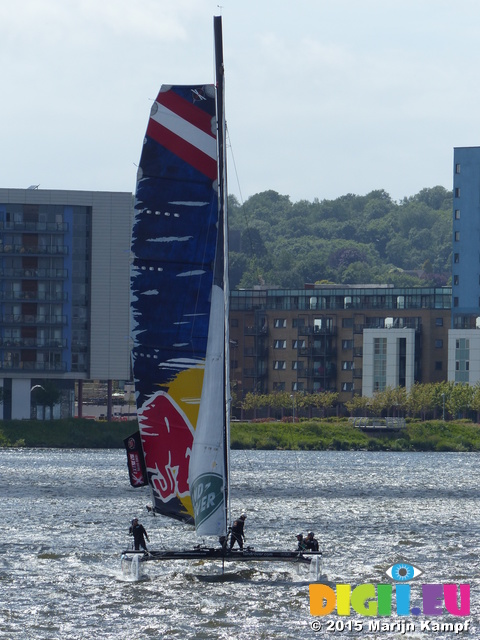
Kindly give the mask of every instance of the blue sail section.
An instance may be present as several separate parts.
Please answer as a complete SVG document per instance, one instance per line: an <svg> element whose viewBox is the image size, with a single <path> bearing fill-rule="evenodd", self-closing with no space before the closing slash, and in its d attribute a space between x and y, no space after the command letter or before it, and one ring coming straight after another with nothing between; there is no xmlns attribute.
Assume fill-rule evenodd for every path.
<svg viewBox="0 0 480 640"><path fill-rule="evenodd" d="M132 357L140 431L149 483L152 488L156 512L193 523L188 471L199 408L208 338L212 283L218 228L218 213L215 102L215 88L210 85L176 87L162 87L151 111L138 172L132 243L133 259L131 281L132 334L133 342Z"/></svg>

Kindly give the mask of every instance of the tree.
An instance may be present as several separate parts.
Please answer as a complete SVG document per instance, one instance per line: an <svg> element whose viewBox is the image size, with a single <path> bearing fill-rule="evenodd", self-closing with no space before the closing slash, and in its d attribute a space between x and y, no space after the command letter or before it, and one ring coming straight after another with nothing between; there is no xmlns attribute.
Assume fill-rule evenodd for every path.
<svg viewBox="0 0 480 640"><path fill-rule="evenodd" d="M345 406L351 417L355 416L366 417L370 403L370 398L366 396L354 395L352 400L345 402Z"/></svg>
<svg viewBox="0 0 480 640"><path fill-rule="evenodd" d="M334 392L325 391L312 394L312 400L314 404L317 408L322 408L323 416L324 418L327 410L334 406L338 399L338 393Z"/></svg>
<svg viewBox="0 0 480 640"><path fill-rule="evenodd" d="M53 409L55 404L57 404L61 396L61 392L52 380L46 380L40 385L35 385L33 388L34 399L37 404L50 409L50 419L53 419Z"/></svg>
<svg viewBox="0 0 480 640"><path fill-rule="evenodd" d="M465 418L465 414L470 410L473 396L475 392L474 387L467 384L455 384L450 395L446 402L449 411L454 418L461 416Z"/></svg>
<svg viewBox="0 0 480 640"><path fill-rule="evenodd" d="M241 404L241 408L245 411L253 410L253 416L255 420L257 416L257 410L265 405L264 395L249 392L246 395L242 403Z"/></svg>

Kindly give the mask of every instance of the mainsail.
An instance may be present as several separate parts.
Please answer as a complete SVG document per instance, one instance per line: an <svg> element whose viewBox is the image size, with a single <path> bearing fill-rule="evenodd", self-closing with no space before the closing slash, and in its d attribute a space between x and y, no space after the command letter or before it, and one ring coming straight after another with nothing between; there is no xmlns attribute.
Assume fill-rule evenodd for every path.
<svg viewBox="0 0 480 640"><path fill-rule="evenodd" d="M132 243L133 260L131 280L132 302L133 369L136 391L139 433L125 440L132 486L141 486L146 480L152 488L155 512L194 524L199 535L220 535L221 546L178 550L126 550L121 557L128 561L216 559L226 562L273 561L310 563L319 551L257 551L251 547L240 550L227 546L228 492L229 409L228 269L223 55L221 17L214 17L216 85L163 86L151 110L138 172Z"/></svg>
<svg viewBox="0 0 480 640"><path fill-rule="evenodd" d="M223 106L217 119L217 87L208 85L162 86L151 110L138 171L132 243L133 259L131 281L132 336L133 342L132 356L140 434L148 480L152 489L155 512L195 524L198 533L223 535L226 530L227 453L226 440L226 360L225 335L228 292L225 288L224 207L226 192L219 184L218 157L223 155Z"/></svg>

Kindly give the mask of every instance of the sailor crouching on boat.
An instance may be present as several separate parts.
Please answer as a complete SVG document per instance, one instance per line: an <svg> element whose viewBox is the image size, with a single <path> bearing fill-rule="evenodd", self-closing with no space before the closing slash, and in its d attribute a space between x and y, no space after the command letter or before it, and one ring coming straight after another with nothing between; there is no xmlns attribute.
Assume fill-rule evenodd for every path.
<svg viewBox="0 0 480 640"><path fill-rule="evenodd" d="M145 536L148 542L149 540L148 535L143 525L138 522L138 518L134 518L130 527L129 531L129 535L132 535L134 539L134 546L135 550L139 550L141 546L146 552L147 550L145 540Z"/></svg>
<svg viewBox="0 0 480 640"><path fill-rule="evenodd" d="M307 545L304 539L304 538L303 534L299 534L295 537L297 538L298 545L297 543L297 548L299 551L303 551L307 550Z"/></svg>
<svg viewBox="0 0 480 640"><path fill-rule="evenodd" d="M231 550L236 542L237 542L241 551L243 551L243 543L245 539L244 528L246 516L244 513L238 519L234 521L231 529L230 550Z"/></svg>
<svg viewBox="0 0 480 640"><path fill-rule="evenodd" d="M319 544L317 539L315 539L314 534L313 532L309 532L305 540L306 549L308 550L315 551L319 551Z"/></svg>

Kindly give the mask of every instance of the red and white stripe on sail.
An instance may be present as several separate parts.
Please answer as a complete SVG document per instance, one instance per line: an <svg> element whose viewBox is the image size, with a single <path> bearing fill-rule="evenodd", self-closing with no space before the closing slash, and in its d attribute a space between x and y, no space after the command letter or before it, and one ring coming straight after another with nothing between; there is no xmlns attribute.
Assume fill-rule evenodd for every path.
<svg viewBox="0 0 480 640"><path fill-rule="evenodd" d="M217 156L216 139L212 124L212 119L210 115L171 90L165 91L161 90L151 114L147 129L147 135L213 181L217 178ZM211 85L211 91L216 90Z"/></svg>

